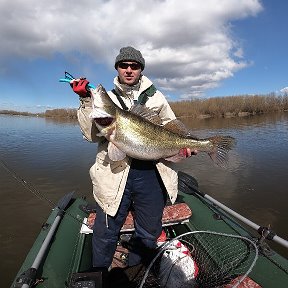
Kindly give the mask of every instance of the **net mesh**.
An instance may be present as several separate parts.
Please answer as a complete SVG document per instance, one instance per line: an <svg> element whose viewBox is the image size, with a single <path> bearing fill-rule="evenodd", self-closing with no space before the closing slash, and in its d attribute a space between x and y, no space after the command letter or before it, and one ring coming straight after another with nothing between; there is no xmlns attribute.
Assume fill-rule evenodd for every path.
<svg viewBox="0 0 288 288"><path fill-rule="evenodd" d="M237 287L251 271L255 264L258 257L258 251L257 247L253 241L245 237L206 231L193 231L181 235L165 243L154 258L147 269L138 288L149 287L174 287L172 288L185 287L225 287L226 284L230 287ZM177 248L175 253L175 239L181 244L181 249ZM238 280L233 282L233 285L228 285L236 278Z"/></svg>

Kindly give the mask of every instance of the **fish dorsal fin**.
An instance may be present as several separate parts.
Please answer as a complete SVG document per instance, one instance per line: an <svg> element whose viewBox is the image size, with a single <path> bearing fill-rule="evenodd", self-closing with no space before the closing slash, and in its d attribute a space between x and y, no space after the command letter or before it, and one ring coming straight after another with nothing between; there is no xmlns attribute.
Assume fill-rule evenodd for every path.
<svg viewBox="0 0 288 288"><path fill-rule="evenodd" d="M158 113L150 109L143 105L138 104L134 104L130 110L130 112L143 118L156 125L160 125L162 124L162 120L159 116Z"/></svg>
<svg viewBox="0 0 288 288"><path fill-rule="evenodd" d="M108 147L108 154L109 158L113 161L119 161L123 160L126 156L126 153L121 150L115 146L112 142L109 142Z"/></svg>
<svg viewBox="0 0 288 288"><path fill-rule="evenodd" d="M190 130L188 130L186 126L180 120L176 119L174 119L165 124L164 127L165 129L174 133L176 133L187 138L199 139L197 137L192 134Z"/></svg>

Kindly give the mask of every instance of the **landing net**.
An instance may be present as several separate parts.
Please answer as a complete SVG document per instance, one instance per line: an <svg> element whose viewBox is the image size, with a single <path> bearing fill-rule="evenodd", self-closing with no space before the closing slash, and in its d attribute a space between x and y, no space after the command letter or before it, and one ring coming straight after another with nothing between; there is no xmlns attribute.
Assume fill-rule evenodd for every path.
<svg viewBox="0 0 288 288"><path fill-rule="evenodd" d="M251 240L245 237L214 232L206 231L193 231L178 236L167 242L160 247L158 252L148 267L141 281L139 288L156 287L178 288L195 287L199 288L230 287L228 288L237 287L242 282L251 271L255 264L258 257L258 249L255 243Z"/></svg>

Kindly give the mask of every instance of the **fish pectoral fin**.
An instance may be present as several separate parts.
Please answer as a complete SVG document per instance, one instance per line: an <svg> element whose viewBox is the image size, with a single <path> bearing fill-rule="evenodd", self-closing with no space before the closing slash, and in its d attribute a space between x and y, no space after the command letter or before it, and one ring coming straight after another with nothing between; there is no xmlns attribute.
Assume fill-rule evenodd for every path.
<svg viewBox="0 0 288 288"><path fill-rule="evenodd" d="M126 156L126 153L121 150L117 147L111 142L109 142L108 147L108 154L109 158L113 161L119 161L123 160Z"/></svg>

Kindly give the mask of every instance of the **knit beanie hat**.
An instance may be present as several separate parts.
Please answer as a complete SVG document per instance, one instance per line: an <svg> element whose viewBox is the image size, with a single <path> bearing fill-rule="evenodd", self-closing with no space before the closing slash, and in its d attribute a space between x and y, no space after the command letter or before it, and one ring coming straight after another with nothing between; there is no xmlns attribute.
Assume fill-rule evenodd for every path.
<svg viewBox="0 0 288 288"><path fill-rule="evenodd" d="M118 63L124 61L133 61L138 62L141 66L141 70L144 70L145 66L145 60L142 55L140 51L130 46L126 47L124 47L120 49L120 52L118 56L116 57L115 62L115 69L117 69Z"/></svg>

